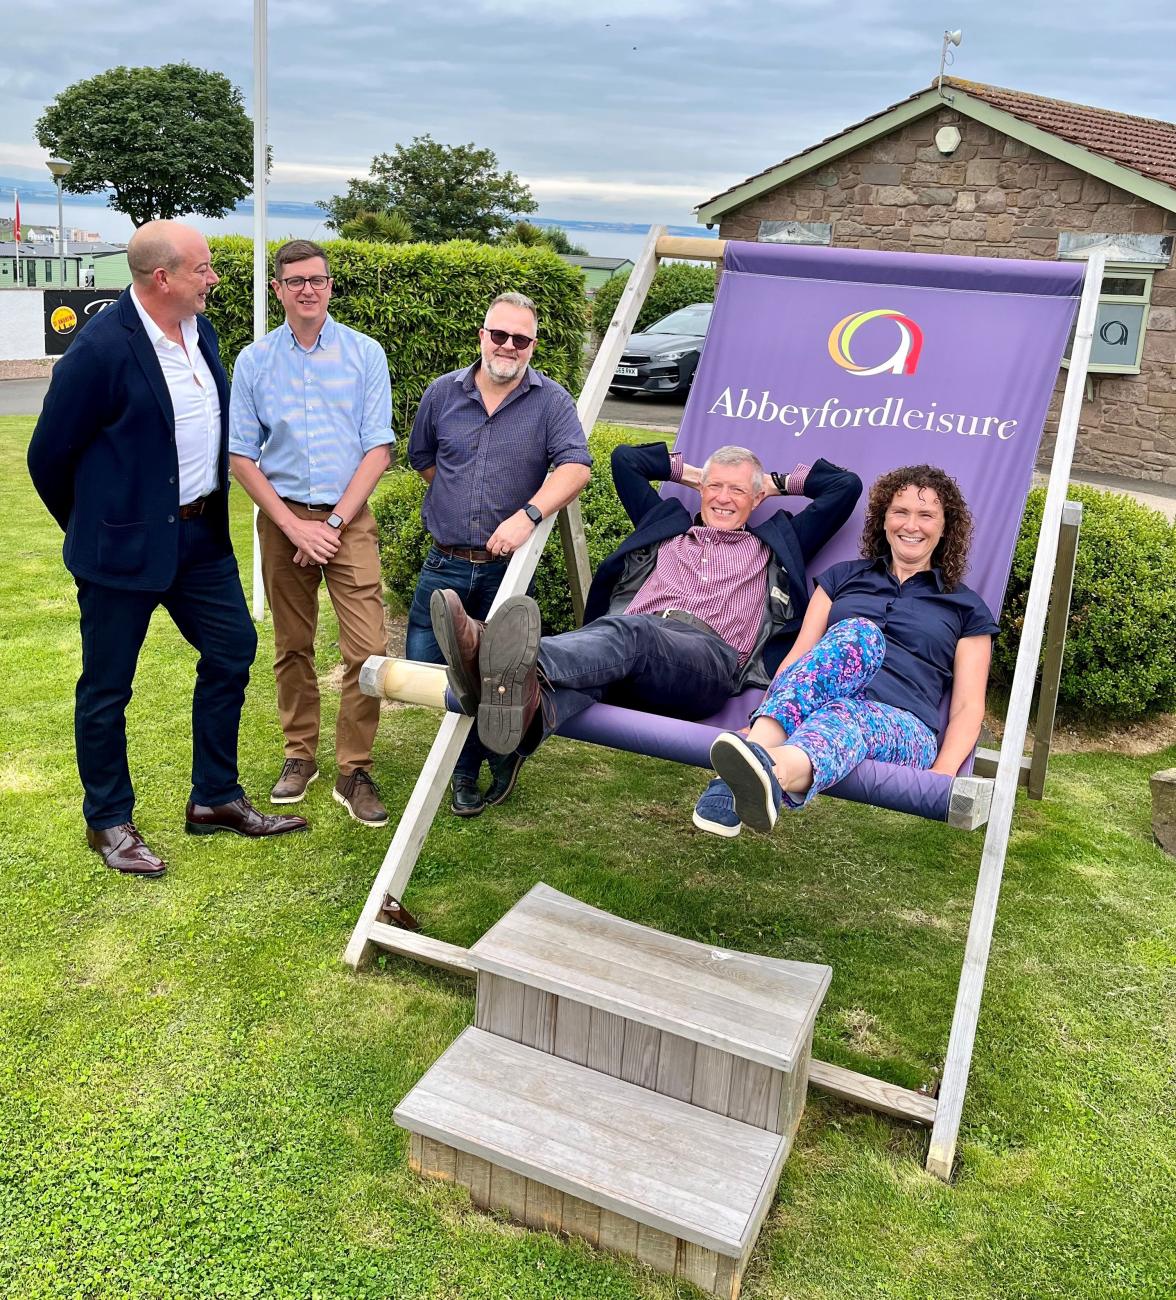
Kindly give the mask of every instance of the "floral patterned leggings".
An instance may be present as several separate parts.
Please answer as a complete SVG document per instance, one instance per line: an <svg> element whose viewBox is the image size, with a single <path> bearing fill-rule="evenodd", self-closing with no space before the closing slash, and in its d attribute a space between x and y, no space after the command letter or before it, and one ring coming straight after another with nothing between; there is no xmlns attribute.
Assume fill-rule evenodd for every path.
<svg viewBox="0 0 1176 1300"><path fill-rule="evenodd" d="M809 652L776 676L751 721L764 715L782 725L789 744L802 750L812 763L815 780L802 800L784 794L789 806L801 807L820 791L834 784L866 758L924 769L933 764L937 751L937 737L922 721L903 709L865 698L861 695L882 664L886 647L883 632L872 622L863 618L849 618L835 624Z"/></svg>

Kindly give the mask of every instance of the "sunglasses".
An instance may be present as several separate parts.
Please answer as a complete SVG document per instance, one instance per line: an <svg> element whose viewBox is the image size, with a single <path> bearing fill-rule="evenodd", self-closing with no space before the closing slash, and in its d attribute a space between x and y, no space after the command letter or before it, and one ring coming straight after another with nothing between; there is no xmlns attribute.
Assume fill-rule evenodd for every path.
<svg viewBox="0 0 1176 1300"><path fill-rule="evenodd" d="M484 331L489 337L495 346L503 346L509 339L517 350L523 351L535 342L535 338L517 333L512 333L499 329L492 329L486 328Z"/></svg>

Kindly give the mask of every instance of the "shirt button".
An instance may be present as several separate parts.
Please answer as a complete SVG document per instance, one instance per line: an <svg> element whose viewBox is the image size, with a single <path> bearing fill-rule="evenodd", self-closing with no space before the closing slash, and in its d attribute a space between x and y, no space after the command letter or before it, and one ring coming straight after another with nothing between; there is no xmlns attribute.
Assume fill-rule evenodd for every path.
<svg viewBox="0 0 1176 1300"><path fill-rule="evenodd" d="M175 522L175 517L171 515L167 516L167 521L170 525Z"/></svg>
<svg viewBox="0 0 1176 1300"><path fill-rule="evenodd" d="M173 485L176 483L176 477L172 475L169 479L169 483Z"/></svg>

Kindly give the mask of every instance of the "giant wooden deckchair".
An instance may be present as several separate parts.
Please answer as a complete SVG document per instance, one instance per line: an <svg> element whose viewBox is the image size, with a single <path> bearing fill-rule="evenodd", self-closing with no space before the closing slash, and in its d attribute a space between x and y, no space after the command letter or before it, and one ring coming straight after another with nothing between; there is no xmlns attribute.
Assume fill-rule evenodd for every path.
<svg viewBox="0 0 1176 1300"><path fill-rule="evenodd" d="M627 285L577 406L581 420L590 430L660 257L720 257L725 267L710 334L676 445L696 464L724 441L752 446L772 469L820 455L854 468L867 484L882 470L926 459L956 475L977 519L977 536L968 580L996 611L1000 607L1042 425L1084 274L1082 265L770 247L661 237L655 229ZM995 777L964 773L954 778L866 762L829 793L937 819L971 830L987 824L977 890L939 1096L933 1098L814 1060L810 1079L830 1092L933 1128L927 1168L946 1179L952 1167L1017 785L1033 774L1022 755L1059 541L1102 267L1098 254L1088 263L1001 750L988 760ZM345 961L357 967L375 946L455 971L471 971L464 950L394 924L408 917L400 901L472 721L457 711L438 667L374 658L364 671L370 693L448 708L346 950ZM704 766L716 728L744 724L760 693L747 693L705 723L684 723L598 703L572 721L560 734ZM792 355L791 345L805 330L827 337L831 364L856 380L882 376L882 388L852 389L858 408L831 398L820 439L780 436L788 421L816 424L816 408L763 380L765 363ZM944 347L951 319L961 402L913 406L919 349ZM578 509L573 505L559 517L577 616L581 616L589 576ZM513 558L497 601L526 589L551 526L548 520ZM853 518L810 567L810 573L853 553L861 522L861 506ZM1065 624L1073 561L1071 549L1054 584L1055 626ZM992 397L996 376L1017 415L998 408L986 416L967 400ZM899 345L892 356L878 358L879 324L887 325ZM1060 637L1046 660L1052 678L1060 669ZM737 328L750 310L757 314L755 331ZM1046 699L1038 711L1052 724L1052 703ZM943 427L937 416L974 422ZM862 344L871 323L874 355ZM662 493L686 492L667 484ZM807 376L792 376L802 390Z"/></svg>

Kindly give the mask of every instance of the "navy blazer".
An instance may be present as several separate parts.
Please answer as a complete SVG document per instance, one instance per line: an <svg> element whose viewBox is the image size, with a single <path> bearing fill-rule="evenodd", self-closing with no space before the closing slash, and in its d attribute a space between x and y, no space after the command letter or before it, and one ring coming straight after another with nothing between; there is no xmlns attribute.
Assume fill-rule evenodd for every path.
<svg viewBox="0 0 1176 1300"><path fill-rule="evenodd" d="M795 638L810 599L806 565L850 517L862 490L860 477L821 458L815 461L806 479L806 492L812 502L795 516L781 508L749 530L769 547L787 580L791 614L784 620L774 620L769 640L763 648L763 666L770 680ZM623 445L613 449L612 462L614 485L635 529L599 566L586 599L585 623L608 613L614 592L625 571L627 559L643 548L655 548L670 538L684 534L696 519L678 498L661 499L649 480L667 481L670 471L670 453L666 443L658 442L639 446ZM765 592L765 605L771 617L771 592Z"/></svg>
<svg viewBox="0 0 1176 1300"><path fill-rule="evenodd" d="M177 570L179 494L174 412L161 366L128 289L109 307L92 317L54 368L50 386L29 447L28 466L35 489L65 533L63 556L67 569L76 577L117 588L163 592L172 584ZM197 315L199 345L215 381L220 401L221 426L218 474L220 493L209 502L209 521L228 537L228 383L219 358L215 332L205 317Z"/></svg>

